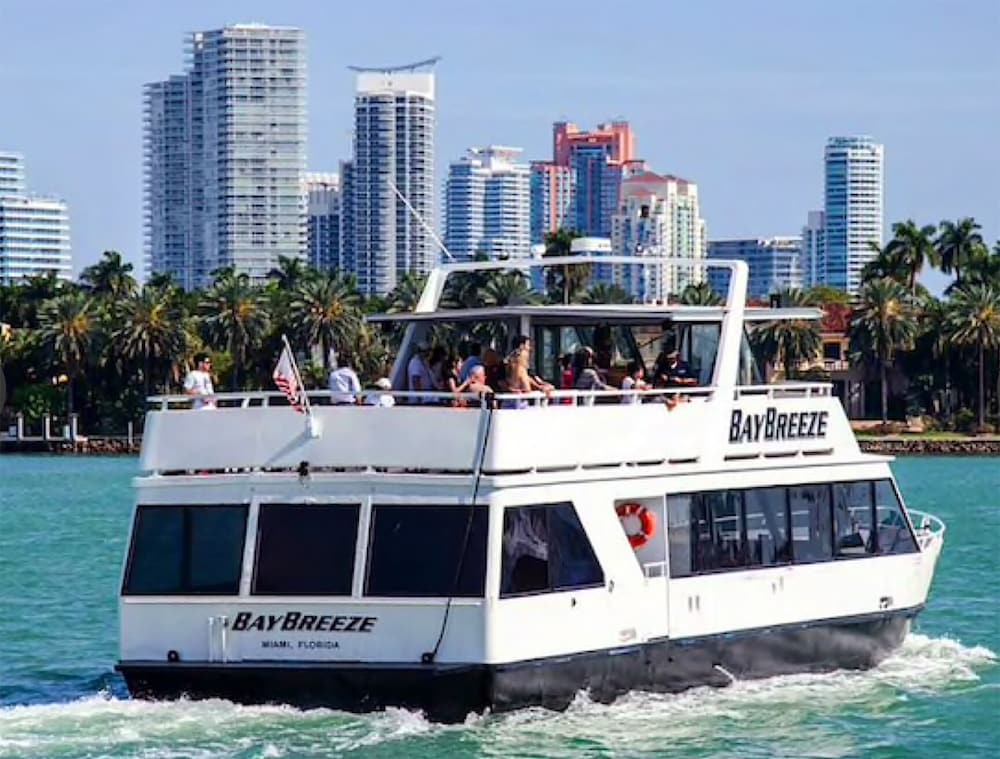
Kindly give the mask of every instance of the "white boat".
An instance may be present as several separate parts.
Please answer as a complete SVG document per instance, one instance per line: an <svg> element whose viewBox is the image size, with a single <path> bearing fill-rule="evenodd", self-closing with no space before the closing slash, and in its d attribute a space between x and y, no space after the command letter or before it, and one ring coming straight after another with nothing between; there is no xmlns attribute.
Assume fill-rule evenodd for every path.
<svg viewBox="0 0 1000 759"><path fill-rule="evenodd" d="M406 326L392 381L403 388L412 346L450 326L454 335L492 323L494 335L529 335L535 344L534 371L551 378L556 357L580 344L593 344L612 379L625 360L648 362L664 334L687 360L698 385L654 391L574 391L472 398L457 408L449 395L392 391L397 405L331 405L328 393L313 393L311 426L277 393L219 394L215 410L192 411L185 396L154 398L146 420L133 519L121 586L119 671L138 698L208 697L361 710L398 706L424 710L432 719L461 720L467 713L537 705L563 709L581 689L602 702L634 689L670 691L782 674L875 666L900 644L927 599L945 528L939 519L906 510L886 457L861 453L838 398L827 383L761 384L748 346L745 325L756 320L818 318L814 309L756 309L744 307L747 271L741 262L707 262L731 269L726 306L533 306L457 311L438 308L444 280L455 272L498 265L451 265L433 271L416 312L376 318Z"/></svg>

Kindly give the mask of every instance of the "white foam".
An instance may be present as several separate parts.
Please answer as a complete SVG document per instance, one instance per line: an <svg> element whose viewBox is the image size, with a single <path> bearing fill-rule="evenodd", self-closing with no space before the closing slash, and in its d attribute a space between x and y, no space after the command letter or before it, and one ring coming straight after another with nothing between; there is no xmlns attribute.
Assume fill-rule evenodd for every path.
<svg viewBox="0 0 1000 759"><path fill-rule="evenodd" d="M858 703L868 712L922 694L942 693L978 682L981 669L997 664L997 654L982 646L967 647L952 639L911 634L893 656L871 671L787 676L755 681L739 681L724 689L701 688L675 695L631 692L608 706L596 703L580 693L565 713L531 709L495 716L470 715L463 724L445 726L428 722L422 714L398 708L361 716L324 709L304 711L282 706L243 706L220 700L156 702L117 699L105 693L67 703L0 708L0 759L32 759L60 755L131 755L154 759L250 756L278 757L297 755L326 756L455 731L469 735L485 753L507 754L568 755L589 750L648 750L651 745L677 745L694 756L726 730L753 740L779 742L784 754L838 758L857 752L849 734L816 724L815 715L834 716Z"/></svg>

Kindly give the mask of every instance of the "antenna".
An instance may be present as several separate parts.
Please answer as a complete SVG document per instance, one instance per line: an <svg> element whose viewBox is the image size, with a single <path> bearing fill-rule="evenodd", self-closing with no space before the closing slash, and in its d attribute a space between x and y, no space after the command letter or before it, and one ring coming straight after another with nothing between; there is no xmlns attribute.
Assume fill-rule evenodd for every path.
<svg viewBox="0 0 1000 759"><path fill-rule="evenodd" d="M434 56L427 59L411 63L392 66L367 66L349 65L347 68L352 71L359 73L379 73L388 74L405 71L412 72L422 68L431 68L441 60L441 56Z"/></svg>
<svg viewBox="0 0 1000 759"><path fill-rule="evenodd" d="M402 202L429 234L437 245L450 261L455 262L455 258L450 252L433 229L425 220L419 212L412 206L408 200L393 182L391 178L387 178L387 182L394 193Z"/></svg>

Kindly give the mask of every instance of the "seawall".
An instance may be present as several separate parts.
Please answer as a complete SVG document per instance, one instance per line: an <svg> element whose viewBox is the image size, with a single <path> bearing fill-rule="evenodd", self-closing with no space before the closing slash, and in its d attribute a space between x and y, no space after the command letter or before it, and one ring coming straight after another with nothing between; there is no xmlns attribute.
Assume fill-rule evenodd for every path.
<svg viewBox="0 0 1000 759"><path fill-rule="evenodd" d="M968 456L1000 456L1000 437L993 436L988 437L927 438L890 436L877 438L861 437L857 440L862 450L870 453L899 456L906 455L945 455Z"/></svg>

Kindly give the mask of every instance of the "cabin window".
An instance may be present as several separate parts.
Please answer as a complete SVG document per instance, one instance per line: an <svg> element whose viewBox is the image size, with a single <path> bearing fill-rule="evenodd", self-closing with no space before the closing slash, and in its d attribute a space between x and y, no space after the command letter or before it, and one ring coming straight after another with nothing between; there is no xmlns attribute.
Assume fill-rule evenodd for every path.
<svg viewBox="0 0 1000 759"><path fill-rule="evenodd" d="M451 506L395 505L382 504L373 506L365 594L369 596L402 597L484 597L488 513L487 507Z"/></svg>
<svg viewBox="0 0 1000 759"><path fill-rule="evenodd" d="M878 554L898 554L915 552L917 547L909 525L903 513L895 488L890 480L880 480L875 483L875 496L877 535L874 543Z"/></svg>
<svg viewBox="0 0 1000 759"><path fill-rule="evenodd" d="M787 514L786 489L781 487L749 489L744 494L745 514L749 563L753 566L767 566L786 563L791 560Z"/></svg>
<svg viewBox="0 0 1000 759"><path fill-rule="evenodd" d="M572 504L566 504L507 508L504 513L502 560L501 597L603 586L604 574Z"/></svg>
<svg viewBox="0 0 1000 759"><path fill-rule="evenodd" d="M719 345L721 327L719 322L711 323L692 323L687 332L685 350L691 371L696 375L699 385L706 386L711 384Z"/></svg>
<svg viewBox="0 0 1000 759"><path fill-rule="evenodd" d="M128 564L123 591L124 595L193 595L197 594L238 595L248 510L246 505L204 506L162 506L140 505L137 509Z"/></svg>
<svg viewBox="0 0 1000 759"><path fill-rule="evenodd" d="M825 484L816 484L788 488L793 542L792 549L795 562L802 563L825 561L831 559L833 555L831 540L832 536L829 486Z"/></svg>
<svg viewBox="0 0 1000 759"><path fill-rule="evenodd" d="M700 495L702 501L701 518L710 520L707 536L703 526L699 531L699 540L695 563L700 571L710 571L721 570L744 566L745 560L742 520L742 496L738 491L722 491Z"/></svg>
<svg viewBox="0 0 1000 759"><path fill-rule="evenodd" d="M668 532L670 577L687 577L694 573L695 569L692 559L693 554L692 523L695 513L692 502L698 497L690 494L668 495L667 502L667 528Z"/></svg>
<svg viewBox="0 0 1000 759"><path fill-rule="evenodd" d="M257 545L253 593L263 595L350 595L351 591L360 506L354 505L261 504L258 520Z"/></svg>
<svg viewBox="0 0 1000 759"><path fill-rule="evenodd" d="M835 540L835 547L837 556L847 557L852 556L863 556L873 551L874 545L872 538L873 483L869 481L838 483L833 485Z"/></svg>

